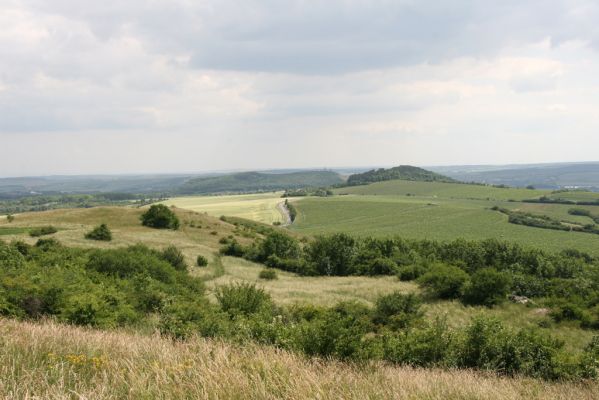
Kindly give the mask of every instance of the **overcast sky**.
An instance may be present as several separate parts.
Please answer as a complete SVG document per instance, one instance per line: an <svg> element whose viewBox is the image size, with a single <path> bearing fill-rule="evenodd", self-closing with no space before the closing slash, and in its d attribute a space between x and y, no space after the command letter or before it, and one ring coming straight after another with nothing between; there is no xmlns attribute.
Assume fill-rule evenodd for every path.
<svg viewBox="0 0 599 400"><path fill-rule="evenodd" d="M430 1L392 0L370 1L348 0L163 0L0 0L0 176L198 171L213 170L413 164L422 165L588 161L599 160L599 2L592 0L438 0Z"/></svg>

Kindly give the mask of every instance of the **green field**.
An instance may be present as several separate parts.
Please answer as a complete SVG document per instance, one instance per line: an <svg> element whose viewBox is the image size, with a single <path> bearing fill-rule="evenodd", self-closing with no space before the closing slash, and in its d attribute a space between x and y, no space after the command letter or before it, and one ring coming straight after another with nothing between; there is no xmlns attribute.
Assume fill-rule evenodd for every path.
<svg viewBox="0 0 599 400"><path fill-rule="evenodd" d="M174 206L192 211L206 213L212 216L219 217L223 215L228 216L245 218L268 224L275 222L283 222L283 216L277 206L284 201L281 197L283 192L272 192L268 193L241 195L205 196L177 197L161 202L168 206Z"/></svg>
<svg viewBox="0 0 599 400"><path fill-rule="evenodd" d="M337 189L338 196L327 198L304 198L295 205L300 213L292 227L295 231L306 234L320 234L338 232L349 232L359 235L370 235L380 237L394 235L418 239L453 240L458 238L473 239L493 238L512 241L542 249L557 251L572 247L599 256L599 236L587 233L560 231L510 224L507 216L489 209L495 205L515 210L547 215L553 218L579 224L593 223L589 217L569 215L568 211L573 205L533 203L524 203L516 200L533 199L551 193L547 191L520 189L506 189L474 185L401 181L388 181L369 185ZM576 207L589 209L595 214L599 214L599 206ZM578 196L583 195L590 199L594 195L577 192Z"/></svg>

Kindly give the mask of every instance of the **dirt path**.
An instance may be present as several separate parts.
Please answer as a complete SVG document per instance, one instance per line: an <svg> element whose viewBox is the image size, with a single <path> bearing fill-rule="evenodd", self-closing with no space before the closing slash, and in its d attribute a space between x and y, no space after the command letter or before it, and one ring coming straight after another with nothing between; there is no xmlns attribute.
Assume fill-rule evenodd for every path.
<svg viewBox="0 0 599 400"><path fill-rule="evenodd" d="M285 221L280 225L282 226L288 226L292 224L291 218L288 210L285 206L285 202L281 202L276 205L278 209L281 213Z"/></svg>

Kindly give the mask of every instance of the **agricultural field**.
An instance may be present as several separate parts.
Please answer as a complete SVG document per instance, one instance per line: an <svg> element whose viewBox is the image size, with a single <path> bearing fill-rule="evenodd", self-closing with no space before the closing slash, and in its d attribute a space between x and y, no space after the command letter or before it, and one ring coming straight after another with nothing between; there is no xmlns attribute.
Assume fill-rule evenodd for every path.
<svg viewBox="0 0 599 400"><path fill-rule="evenodd" d="M446 241L462 238L475 240L490 238L512 241L546 250L556 251L573 248L599 256L599 235L588 233L551 230L511 224L507 216L490 209L497 206L512 210L545 215L562 221L585 225L594 222L587 216L570 215L568 211L574 207L588 210L599 215L599 206L577 206L561 204L535 203L525 203L517 200L532 199L550 195L549 191L507 188L497 188L485 186L432 182L417 182L396 180L361 186L336 189L337 196L326 198L305 198L295 204L299 214L291 228L297 232L311 235L338 232L350 232L356 235L381 237L395 235L417 239L432 239ZM587 199L597 197L597 193L574 192L575 197Z"/></svg>
<svg viewBox="0 0 599 400"><path fill-rule="evenodd" d="M269 224L276 222L284 222L284 218L278 207L285 200L281 199L282 192L271 192L269 193L238 195L206 196L176 197L167 200L161 203L166 205L203 213L216 217L225 216L239 217Z"/></svg>

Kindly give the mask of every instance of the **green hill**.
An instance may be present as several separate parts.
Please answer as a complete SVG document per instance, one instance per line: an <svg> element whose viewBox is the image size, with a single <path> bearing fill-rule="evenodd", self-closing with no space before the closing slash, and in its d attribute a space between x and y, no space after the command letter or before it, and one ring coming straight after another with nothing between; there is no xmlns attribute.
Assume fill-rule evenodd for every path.
<svg viewBox="0 0 599 400"><path fill-rule="evenodd" d="M406 165L403 165L387 169L382 168L378 169L374 169L363 173L354 174L349 177L347 183L350 186L367 184L369 183L402 179L400 180L433 182L457 182L456 180L440 174L417 167Z"/></svg>
<svg viewBox="0 0 599 400"><path fill-rule="evenodd" d="M219 176L195 178L191 179L178 188L176 192L182 194L234 193L269 191L310 187L325 187L342 183L342 179L337 173L330 171L301 171L303 172L280 173L245 172Z"/></svg>

